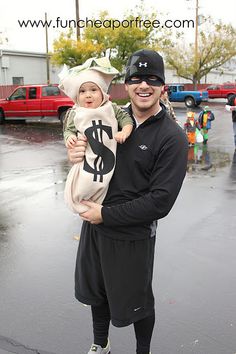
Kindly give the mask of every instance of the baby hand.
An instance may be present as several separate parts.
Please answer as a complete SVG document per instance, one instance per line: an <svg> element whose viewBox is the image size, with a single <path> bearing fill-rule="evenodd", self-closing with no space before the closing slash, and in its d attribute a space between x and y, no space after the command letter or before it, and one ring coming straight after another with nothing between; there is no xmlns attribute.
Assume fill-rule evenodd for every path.
<svg viewBox="0 0 236 354"><path fill-rule="evenodd" d="M121 132L117 132L114 137L117 142L121 144L124 143L130 134L125 133L127 132L119 131Z"/></svg>
<svg viewBox="0 0 236 354"><path fill-rule="evenodd" d="M66 141L66 147L69 148L73 148L77 141L78 140L76 136L75 135L71 135L71 137L70 135Z"/></svg>

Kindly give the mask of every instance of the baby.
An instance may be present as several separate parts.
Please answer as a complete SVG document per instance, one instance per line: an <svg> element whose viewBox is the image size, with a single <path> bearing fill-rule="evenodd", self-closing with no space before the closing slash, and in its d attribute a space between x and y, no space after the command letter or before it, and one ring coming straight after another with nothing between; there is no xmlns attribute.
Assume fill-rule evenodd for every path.
<svg viewBox="0 0 236 354"><path fill-rule="evenodd" d="M104 96L106 97L99 86L94 82L90 81L82 84L78 90L77 103L79 107L95 109L101 106L104 102ZM117 120L119 126L122 130L118 132L114 135L115 140L119 143L124 143L131 133L133 128L133 122L129 115L124 111L117 106L113 104L114 113ZM65 143L67 148L72 148L77 140L77 131L72 121L69 125L69 122L65 127L64 133Z"/></svg>
<svg viewBox="0 0 236 354"><path fill-rule="evenodd" d="M114 111L115 117L117 119L118 125L121 130L114 135L115 140L119 143L124 143L131 133L133 128L133 122L128 113L115 104L110 102L107 93L110 84L113 78L118 72L110 63L107 58L102 58L98 59L92 58L86 61L83 66L89 65L87 69L81 70L79 72L78 67L69 70L74 73L71 76L77 84L76 90L77 88L76 97L70 93L71 89L67 89L68 83L67 84L62 80L60 87L64 92L74 100L75 104L68 117L64 130L64 136L66 147L72 148L76 142L78 130L75 126L74 121L76 111L81 107L85 108L96 109L102 106L112 106ZM94 66L93 62L97 63L100 66ZM105 71L108 67L110 71Z"/></svg>
<svg viewBox="0 0 236 354"><path fill-rule="evenodd" d="M101 203L105 196L115 165L116 143L124 143L131 133L133 128L133 122L128 113L115 104L110 101L107 93L109 85L114 77L118 72L110 63L107 58L90 58L83 65L73 68L66 72L62 72L60 87L68 96L72 98L75 104L66 116L64 126L64 137L65 143L68 148L72 148L76 143L78 133L85 135L88 142L84 162L73 166L67 178L65 190L65 198L67 203L74 212L80 213L86 210L86 206L80 203L83 199L88 200L92 200Z"/></svg>

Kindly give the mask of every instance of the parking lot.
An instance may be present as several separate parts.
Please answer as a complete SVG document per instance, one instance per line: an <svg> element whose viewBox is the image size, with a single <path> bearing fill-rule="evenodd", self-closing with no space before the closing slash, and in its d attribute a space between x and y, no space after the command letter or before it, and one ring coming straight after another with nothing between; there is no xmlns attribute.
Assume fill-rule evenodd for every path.
<svg viewBox="0 0 236 354"><path fill-rule="evenodd" d="M61 126L59 121L48 119L25 123L13 122L0 126L0 195L0 285L0 354L14 353L21 354L35 353L46 354L86 354L92 341L91 328L90 309L78 303L74 298L73 272L78 243L75 236L79 235L81 224L79 217L68 210L63 199L63 193L66 176L70 168L62 138ZM235 302L236 284L236 262L235 251L236 247L235 218L236 176L236 157L234 150L231 114L224 110L224 101L210 101L210 106L216 117L209 135L209 143L207 147L199 146L189 149L189 159L188 172L180 196L168 217L160 221L157 238L154 278L154 291L156 298L156 323L152 346L152 354L236 354L236 348L236 306ZM133 354L135 345L132 325L122 329L111 327L110 337L112 348L112 354ZM174 104L177 117L183 125L186 115L186 108L181 104Z"/></svg>

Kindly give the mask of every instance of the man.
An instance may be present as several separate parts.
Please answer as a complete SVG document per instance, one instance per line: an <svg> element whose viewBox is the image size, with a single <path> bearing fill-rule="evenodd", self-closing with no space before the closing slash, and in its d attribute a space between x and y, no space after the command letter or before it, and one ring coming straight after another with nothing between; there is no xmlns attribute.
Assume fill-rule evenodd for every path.
<svg viewBox="0 0 236 354"><path fill-rule="evenodd" d="M235 152L236 150L236 95L232 95L229 100L228 107L227 105L225 106L229 109L228 110L232 112L232 116L233 128L234 136Z"/></svg>
<svg viewBox="0 0 236 354"><path fill-rule="evenodd" d="M152 334L155 320L154 303L154 298L152 290L152 278L157 220L166 216L172 208L181 187L186 172L188 145L184 132L168 115L164 106L158 102L165 82L163 58L156 52L149 50L141 50L134 53L129 59L126 69L125 86L131 101L129 112L134 121L136 128L124 144L119 144L117 150L116 167L105 199L102 205L87 201L83 202L91 209L80 215L84 221L82 228L75 273L75 296L81 302L91 306L93 322L94 342L88 354L110 354L110 344L108 338L110 320L114 326L121 327L134 324L137 345L136 354L149 354ZM85 143L81 140L76 148L68 151L69 159L73 162L81 161L81 157L84 153Z"/></svg>

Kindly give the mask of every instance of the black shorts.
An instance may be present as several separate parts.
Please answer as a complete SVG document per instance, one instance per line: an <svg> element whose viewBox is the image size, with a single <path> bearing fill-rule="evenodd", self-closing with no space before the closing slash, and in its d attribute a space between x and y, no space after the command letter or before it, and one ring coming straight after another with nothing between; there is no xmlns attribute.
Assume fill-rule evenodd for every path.
<svg viewBox="0 0 236 354"><path fill-rule="evenodd" d="M77 255L75 275L75 296L81 302L88 305L98 306L108 302L111 314L111 321L114 326L121 327L128 325L152 314L154 307L154 298L152 288L152 283L153 267L155 244L155 237L141 240L134 240L130 241L118 240L103 236L94 226L84 221L82 228L80 241Z"/></svg>

